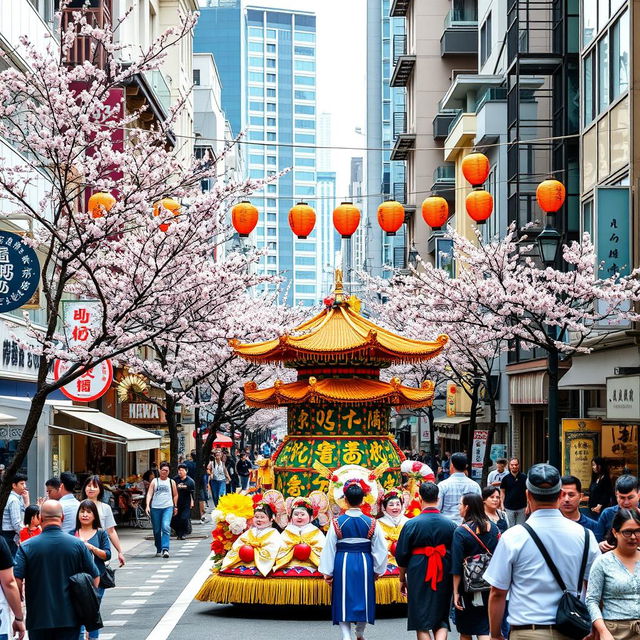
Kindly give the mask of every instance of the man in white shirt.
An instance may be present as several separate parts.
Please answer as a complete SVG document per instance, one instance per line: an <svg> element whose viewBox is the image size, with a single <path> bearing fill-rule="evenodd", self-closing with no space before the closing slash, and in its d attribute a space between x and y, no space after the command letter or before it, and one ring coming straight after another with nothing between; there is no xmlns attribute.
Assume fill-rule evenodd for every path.
<svg viewBox="0 0 640 640"><path fill-rule="evenodd" d="M505 458L500 458L496 460L496 469L492 471L488 474L487 486L495 486L500 488L502 479L510 472L506 469L507 461Z"/></svg>
<svg viewBox="0 0 640 640"><path fill-rule="evenodd" d="M59 502L62 507L64 516L61 526L63 532L69 533L73 533L76 527L76 518L79 505L79 501L75 498L74 491L77 481L76 475L70 472L64 472L60 474Z"/></svg>
<svg viewBox="0 0 640 640"><path fill-rule="evenodd" d="M438 507L442 515L449 518L457 524L461 524L462 520L459 514L459 508L460 498L467 493L472 493L481 494L481 490L479 484L469 478L466 473L468 463L467 457L464 453L458 452L452 455L450 459L450 464L453 471L449 477L438 485L439 491L439 496Z"/></svg>
<svg viewBox="0 0 640 640"><path fill-rule="evenodd" d="M509 597L508 622L511 628L510 640L570 640L554 628L558 606L562 593L537 546L523 525L516 525L502 534L484 578L491 586L489 601L489 617L492 640L503 640L501 629L507 593ZM564 517L558 508L562 487L559 471L549 464L537 464L529 470L526 482L526 495L531 514L527 522L539 537L553 560L569 591L576 595L584 588L578 582L585 541L585 529L579 524ZM586 581L593 560L601 554L593 533L588 531L589 546L585 576Z"/></svg>

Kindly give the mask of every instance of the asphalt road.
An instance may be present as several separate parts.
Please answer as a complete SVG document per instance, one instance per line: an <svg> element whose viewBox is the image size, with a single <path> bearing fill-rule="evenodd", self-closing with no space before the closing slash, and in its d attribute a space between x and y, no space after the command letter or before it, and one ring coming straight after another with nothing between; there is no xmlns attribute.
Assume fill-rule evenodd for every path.
<svg viewBox="0 0 640 640"><path fill-rule="evenodd" d="M138 532L140 542L130 544L126 552L127 565L116 573L117 587L106 592L102 607L102 618L105 626L100 635L103 640L192 640L198 638L233 640L328 640L340 638L338 630L331 625L329 608L305 607L271 607L220 605L195 601L193 597L208 574L210 549L210 525L194 525L193 537L185 541L171 540L171 555L169 559L155 558L155 549L151 540L144 539L145 533ZM406 620L402 607L381 607L375 626L367 628L366 640L415 639L415 634L406 631ZM454 631L449 637L454 640L459 637Z"/></svg>

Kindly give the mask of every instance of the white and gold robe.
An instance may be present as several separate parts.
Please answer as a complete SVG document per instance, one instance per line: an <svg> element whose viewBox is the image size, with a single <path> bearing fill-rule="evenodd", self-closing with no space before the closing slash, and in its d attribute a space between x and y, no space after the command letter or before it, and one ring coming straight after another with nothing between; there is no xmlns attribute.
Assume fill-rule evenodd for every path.
<svg viewBox="0 0 640 640"><path fill-rule="evenodd" d="M297 566L306 566L316 570L319 564L321 552L325 542L325 536L320 529L313 524L309 523L301 528L290 523L285 529L281 535L282 543L275 564L274 570L280 569L290 564ZM311 553L309 559L305 561L300 561L294 557L294 547L299 544L307 544L311 549Z"/></svg>
<svg viewBox="0 0 640 640"><path fill-rule="evenodd" d="M262 575L266 577L271 571L276 560L282 541L280 533L271 526L260 530L255 527L251 527L238 538L224 558L221 567L221 572L245 562L239 557L239 551L242 546L247 545L253 547L254 551L254 565Z"/></svg>

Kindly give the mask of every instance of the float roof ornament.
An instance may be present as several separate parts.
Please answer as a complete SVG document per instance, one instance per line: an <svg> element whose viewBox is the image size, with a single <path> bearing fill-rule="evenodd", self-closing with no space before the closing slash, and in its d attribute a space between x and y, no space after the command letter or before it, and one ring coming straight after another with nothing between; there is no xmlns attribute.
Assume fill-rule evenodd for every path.
<svg viewBox="0 0 640 640"><path fill-rule="evenodd" d="M356 360L377 365L428 360L440 354L449 340L447 335L441 335L433 342L408 339L385 329L368 320L359 313L359 301L353 296L346 299L342 284L342 271L337 269L334 297L325 299L325 308L318 314L295 329L295 335L288 334L272 340L245 345L233 339L230 343L236 354L248 360L259 363L282 362L303 366L307 363L325 361L352 363Z"/></svg>
<svg viewBox="0 0 640 640"><path fill-rule="evenodd" d="M394 378L389 382L371 379L357 378L326 378L318 380L313 376L308 379L285 384L277 380L273 387L258 390L256 382L247 382L244 386L245 400L248 406L259 408L275 408L286 406L325 403L333 404L391 406L402 408L418 408L431 405L434 393L434 382L426 381L419 387L403 386L398 378Z"/></svg>

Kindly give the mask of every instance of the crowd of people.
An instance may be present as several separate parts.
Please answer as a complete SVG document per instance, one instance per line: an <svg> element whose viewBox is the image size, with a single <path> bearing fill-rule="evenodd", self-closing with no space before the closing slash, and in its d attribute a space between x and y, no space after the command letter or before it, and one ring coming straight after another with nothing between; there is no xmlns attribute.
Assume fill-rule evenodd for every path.
<svg viewBox="0 0 640 640"><path fill-rule="evenodd" d="M499 460L484 489L467 476L467 457L461 452L447 457L447 477L437 483L423 482L419 488L422 512L402 525L394 553L400 572L401 590L408 598L408 629L416 631L418 640L445 640L453 622L462 640L499 640L567 640L589 636L597 640L638 640L640 636L640 515L637 477L628 474L620 476L610 490L615 494L615 505L606 490L608 479L604 460L594 459L587 515L580 510L585 498L580 480L574 476L563 476L551 465L538 463L522 474L519 459ZM337 520L342 535L336 548L323 553L321 568L332 588L334 623L340 625L343 640L351 639L351 624L355 624L356 639L363 640L366 623L374 621L374 613L368 601L376 579L384 572L374 545L380 525L358 510L363 498L357 487L349 488L344 494L352 508ZM583 627L565 623L559 611L566 593L583 602L570 614L579 617ZM368 555L368 571L356 573L345 587L344 567L361 561L353 553ZM347 564L337 551L347 553Z"/></svg>

